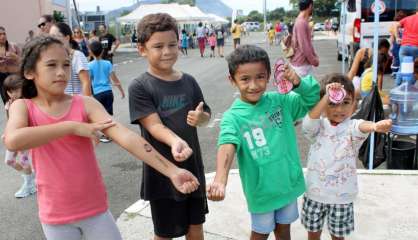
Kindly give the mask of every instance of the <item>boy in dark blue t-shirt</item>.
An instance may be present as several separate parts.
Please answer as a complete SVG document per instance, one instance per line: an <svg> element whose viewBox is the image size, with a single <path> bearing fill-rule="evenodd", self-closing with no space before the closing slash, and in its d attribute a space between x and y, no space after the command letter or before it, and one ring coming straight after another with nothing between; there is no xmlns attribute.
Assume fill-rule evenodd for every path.
<svg viewBox="0 0 418 240"><path fill-rule="evenodd" d="M144 163L141 190L141 198L150 201L151 211L155 235L155 239L169 239L187 235L187 239L197 240L203 239L203 224L205 220L205 216L208 212L206 196L204 170L196 127L206 124L210 118L210 109L205 103L201 89L194 78L173 68L178 58L178 46L179 34L175 19L166 14L152 14L145 16L137 25L138 39L138 49L141 55L148 60L149 66L147 72L133 80L129 88L129 104L131 123L140 125L142 136L158 151L165 157L180 167L188 170L196 176L200 184L199 189L191 194L185 195L177 191L167 178Z"/></svg>

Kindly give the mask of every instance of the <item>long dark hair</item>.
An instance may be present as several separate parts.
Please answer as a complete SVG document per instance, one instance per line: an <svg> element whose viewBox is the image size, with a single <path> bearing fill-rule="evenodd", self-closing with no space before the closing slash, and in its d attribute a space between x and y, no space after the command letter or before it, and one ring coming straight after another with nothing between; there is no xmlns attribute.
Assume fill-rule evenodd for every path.
<svg viewBox="0 0 418 240"><path fill-rule="evenodd" d="M70 37L69 41L70 43L70 47L75 50L80 50L79 48L79 44L74 40L72 31L70 27L65 23L59 22L54 24L59 30L61 34L65 37L69 36Z"/></svg>
<svg viewBox="0 0 418 240"><path fill-rule="evenodd" d="M22 60L20 70L20 74L23 79L22 88L22 94L23 98L31 99L37 96L37 90L34 81L29 79L26 79L25 74L36 70L36 65L40 57L41 53L45 51L49 46L56 44L64 47L64 44L59 40L50 36L42 35L36 37L32 40L25 44L22 53Z"/></svg>
<svg viewBox="0 0 418 240"><path fill-rule="evenodd" d="M6 53L9 49L9 43L7 39L5 43L5 47ZM0 30L4 31L6 34L6 29L2 26L0 26Z"/></svg>

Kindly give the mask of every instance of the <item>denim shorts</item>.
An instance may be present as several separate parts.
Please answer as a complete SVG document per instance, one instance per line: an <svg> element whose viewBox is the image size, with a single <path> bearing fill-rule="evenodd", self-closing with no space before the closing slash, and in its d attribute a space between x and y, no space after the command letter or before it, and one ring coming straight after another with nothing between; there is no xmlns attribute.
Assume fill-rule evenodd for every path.
<svg viewBox="0 0 418 240"><path fill-rule="evenodd" d="M298 219L299 216L297 203L296 199L295 201L279 209L270 212L258 214L251 213L252 232L253 231L260 234L268 234L275 230L276 224L290 224Z"/></svg>

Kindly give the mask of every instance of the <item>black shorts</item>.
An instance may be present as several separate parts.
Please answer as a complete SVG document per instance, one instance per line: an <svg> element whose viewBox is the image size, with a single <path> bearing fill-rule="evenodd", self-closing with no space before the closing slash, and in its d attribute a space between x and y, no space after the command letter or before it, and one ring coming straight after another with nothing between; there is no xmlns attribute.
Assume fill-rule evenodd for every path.
<svg viewBox="0 0 418 240"><path fill-rule="evenodd" d="M165 199L151 200L150 204L155 236L156 235L165 238L175 238L187 235L190 225L199 225L205 223L205 216L208 212L207 202L206 198L189 198L183 201L177 201L173 199Z"/></svg>
<svg viewBox="0 0 418 240"><path fill-rule="evenodd" d="M211 46L211 50L215 50L215 46Z"/></svg>
<svg viewBox="0 0 418 240"><path fill-rule="evenodd" d="M235 38L237 39L233 39L234 44L236 44L240 45L240 38Z"/></svg>
<svg viewBox="0 0 418 240"><path fill-rule="evenodd" d="M224 46L224 39L223 38L221 39L217 39L217 46L219 47L220 46Z"/></svg>
<svg viewBox="0 0 418 240"><path fill-rule="evenodd" d="M113 104L114 98L113 94L111 90L107 91L105 91L94 95L94 98L99 101L110 115L113 115Z"/></svg>

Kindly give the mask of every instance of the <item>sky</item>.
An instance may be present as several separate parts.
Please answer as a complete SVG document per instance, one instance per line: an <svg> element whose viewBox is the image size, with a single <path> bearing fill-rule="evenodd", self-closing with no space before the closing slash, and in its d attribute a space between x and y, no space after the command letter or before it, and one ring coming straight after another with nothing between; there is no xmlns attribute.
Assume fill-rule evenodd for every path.
<svg viewBox="0 0 418 240"><path fill-rule="evenodd" d="M80 11L95 11L98 4L102 10L106 11L116 9L122 6L128 6L133 4L136 0L76 0ZM248 14L252 10L257 10L262 12L263 8L262 4L263 0L221 0L225 3L234 9L242 9L244 12L244 14ZM267 0L267 9L272 10L278 7L290 8L289 1L287 0Z"/></svg>

